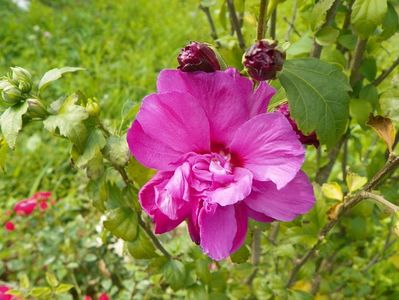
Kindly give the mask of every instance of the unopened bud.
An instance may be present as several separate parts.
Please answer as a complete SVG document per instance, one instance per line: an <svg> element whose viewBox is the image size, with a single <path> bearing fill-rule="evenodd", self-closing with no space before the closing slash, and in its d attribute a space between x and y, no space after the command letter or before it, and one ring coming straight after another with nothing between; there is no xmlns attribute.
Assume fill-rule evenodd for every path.
<svg viewBox="0 0 399 300"><path fill-rule="evenodd" d="M15 104L23 99L23 96L20 90L12 84L6 80L2 80L0 86L2 99L7 103L10 104Z"/></svg>
<svg viewBox="0 0 399 300"><path fill-rule="evenodd" d="M35 119L39 118L41 119L45 119L49 114L44 105L37 99L33 98L29 98L28 100L27 98L28 108L27 116L33 119L35 118Z"/></svg>
<svg viewBox="0 0 399 300"><path fill-rule="evenodd" d="M99 115L100 111L100 107L96 99L92 99L90 98L87 103L86 106L86 110L89 115L89 116L93 117L97 117Z"/></svg>
<svg viewBox="0 0 399 300"><path fill-rule="evenodd" d="M209 45L205 43L195 42L191 42L183 48L182 48L177 58L179 64L178 69L185 72L203 71L208 73L218 71L216 70L221 70L221 59L216 52Z"/></svg>
<svg viewBox="0 0 399 300"><path fill-rule="evenodd" d="M246 68L250 76L254 79L258 81L263 81L273 79L275 79L277 72L282 70L283 64L286 56L284 52L277 49L277 41L259 40L249 48L244 55L243 60L243 64Z"/></svg>
<svg viewBox="0 0 399 300"><path fill-rule="evenodd" d="M295 121L291 118L288 103L286 102L277 107L277 110L285 116L291 125L291 126L297 135L298 138L301 143L305 145L312 145L316 147L316 148L319 147L319 142L317 136L315 132L313 132L308 135L303 134L298 127Z"/></svg>
<svg viewBox="0 0 399 300"><path fill-rule="evenodd" d="M30 91L32 87L32 77L30 73L25 69L20 67L11 67L12 73L11 77L12 79L21 91L21 92L26 93Z"/></svg>

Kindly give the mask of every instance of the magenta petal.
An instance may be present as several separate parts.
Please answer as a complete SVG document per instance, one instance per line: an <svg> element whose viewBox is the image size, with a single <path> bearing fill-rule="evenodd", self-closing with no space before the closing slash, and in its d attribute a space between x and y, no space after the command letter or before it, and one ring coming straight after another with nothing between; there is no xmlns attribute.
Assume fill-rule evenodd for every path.
<svg viewBox="0 0 399 300"><path fill-rule="evenodd" d="M233 242L233 246L231 250L232 253L239 249L243 244L245 241L247 232L248 224L248 217L246 208L244 203L240 201L240 203L235 205L235 214L237 225L237 232L235 238Z"/></svg>
<svg viewBox="0 0 399 300"><path fill-rule="evenodd" d="M220 260L226 258L231 254L235 238L238 232L234 206L231 205L222 207L216 204L205 206L201 209L199 217L200 237L200 244L205 254L206 254L215 260Z"/></svg>
<svg viewBox="0 0 399 300"><path fill-rule="evenodd" d="M184 163L184 164L176 169L173 175L169 180L165 186L161 185L159 187L155 187L155 192L156 204L160 211L164 214L169 218L173 220L184 218L190 210L189 197L189 185L187 181L190 174L190 166L188 163Z"/></svg>
<svg viewBox="0 0 399 300"><path fill-rule="evenodd" d="M236 129L250 118L250 114L253 105L259 106L258 102L254 103L252 83L249 79L242 76L234 69L229 69L225 71L218 71L211 73L199 72L187 73L176 70L165 70L160 73L158 80L158 92L162 92L176 91L190 93L200 104L203 108L208 118L211 132L211 139L214 144L228 145L232 138Z"/></svg>
<svg viewBox="0 0 399 300"><path fill-rule="evenodd" d="M249 100L253 103L250 107L250 116L252 117L257 115L258 114L265 113L267 112L267 108L272 97L276 92L276 90L267 83L263 81L259 85L255 91L251 99Z"/></svg>
<svg viewBox="0 0 399 300"><path fill-rule="evenodd" d="M253 176L251 172L246 169L242 168L234 168L234 178L232 182L227 185L210 192L208 202L211 203L216 203L222 206L231 205L246 198L251 192L252 188L252 180Z"/></svg>
<svg viewBox="0 0 399 300"><path fill-rule="evenodd" d="M158 172L152 179L143 186L139 193L139 200L142 207L147 214L152 218L155 225L155 233L159 234L167 232L173 229L177 226L184 220L183 218L175 220L170 219L164 214L160 211L155 202L156 200L156 193L155 189L165 186L173 174L172 172Z"/></svg>
<svg viewBox="0 0 399 300"><path fill-rule="evenodd" d="M254 182L254 190L244 201L249 208L257 212L280 221L290 221L299 215L306 213L313 207L315 200L313 191L313 187L306 174L300 171L291 182L290 182L282 189L278 190L272 182Z"/></svg>
<svg viewBox="0 0 399 300"><path fill-rule="evenodd" d="M258 222L269 223L274 221L276 220L272 218L256 211L250 208L246 205L246 210L248 217ZM245 200L243 203L245 204Z"/></svg>
<svg viewBox="0 0 399 300"><path fill-rule="evenodd" d="M270 180L274 182L279 190L293 179L296 174L299 170L304 160L305 150L297 138L295 133L286 118L281 113L268 113L256 116L247 122L238 129L230 146L231 152L238 156L242 162L244 167L250 170L254 175L255 180L265 181Z"/></svg>
<svg viewBox="0 0 399 300"><path fill-rule="evenodd" d="M162 170L170 170L170 163L172 163L188 152L205 152L210 150L209 125L205 114L202 108L198 103L190 94L186 94L174 92L150 95L145 98L135 121L129 130L127 138L130 150L135 157L145 166Z"/></svg>

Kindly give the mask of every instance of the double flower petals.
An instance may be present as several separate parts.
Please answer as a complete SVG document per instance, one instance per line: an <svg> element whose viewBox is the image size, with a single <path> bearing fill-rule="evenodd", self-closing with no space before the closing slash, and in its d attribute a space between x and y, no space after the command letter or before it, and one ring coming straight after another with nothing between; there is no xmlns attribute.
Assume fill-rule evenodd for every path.
<svg viewBox="0 0 399 300"><path fill-rule="evenodd" d="M157 169L158 173L140 190L139 199L142 207L155 223L155 233L162 233L172 230L183 221L187 221L191 238L202 247L203 251L215 260L226 258L243 244L247 231L248 217L264 223L275 220L289 221L311 209L314 199L312 186L307 177L300 169L303 163L305 151L287 119L280 112L266 113L268 103L275 90L263 81L254 91L250 80L241 76L234 68L225 71L184 73L178 70L163 70L158 78L158 92L145 98L136 119L129 130L127 138L130 150L137 160L147 167Z"/></svg>

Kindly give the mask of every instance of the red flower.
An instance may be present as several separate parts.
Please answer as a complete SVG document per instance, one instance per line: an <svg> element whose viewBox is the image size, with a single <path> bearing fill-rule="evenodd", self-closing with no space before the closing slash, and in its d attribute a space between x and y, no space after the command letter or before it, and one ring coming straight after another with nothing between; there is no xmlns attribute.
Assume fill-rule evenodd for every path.
<svg viewBox="0 0 399 300"><path fill-rule="evenodd" d="M37 192L31 197L37 200L47 200L51 197L52 193L50 192Z"/></svg>
<svg viewBox="0 0 399 300"><path fill-rule="evenodd" d="M8 295L7 292L7 291L11 290L10 289L8 286L4 285L0 285L0 300L12 300L13 298L13 296L12 295Z"/></svg>
<svg viewBox="0 0 399 300"><path fill-rule="evenodd" d="M110 300L109 295L108 297L107 293L103 293L99 296L98 300Z"/></svg>
<svg viewBox="0 0 399 300"><path fill-rule="evenodd" d="M25 199L18 202L16 204L14 207L14 211L19 215L28 215L32 214L37 204L36 199L32 198L27 198L29 199Z"/></svg>
<svg viewBox="0 0 399 300"><path fill-rule="evenodd" d="M85 295L83 300L92 300L92 297L88 295Z"/></svg>
<svg viewBox="0 0 399 300"><path fill-rule="evenodd" d="M17 214L22 215L27 215L25 216L32 214L35 209L36 209L38 204L40 210L44 211L48 208L48 204L47 201L51 196L51 192L37 192L32 197L20 201L15 205L14 210Z"/></svg>
<svg viewBox="0 0 399 300"><path fill-rule="evenodd" d="M10 232L15 230L15 226L13 222L9 221L7 221L4 226L5 230L10 231ZM0 300L1 300L1 292L0 294Z"/></svg>

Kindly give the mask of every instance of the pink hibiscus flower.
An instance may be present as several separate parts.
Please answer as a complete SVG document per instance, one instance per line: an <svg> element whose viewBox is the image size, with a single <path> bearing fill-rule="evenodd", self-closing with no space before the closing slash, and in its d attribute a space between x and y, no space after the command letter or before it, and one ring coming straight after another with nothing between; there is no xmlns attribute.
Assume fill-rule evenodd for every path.
<svg viewBox="0 0 399 300"><path fill-rule="evenodd" d="M22 200L16 203L15 207L14 205L14 210L17 214L22 215L29 215L33 213L37 206L37 204L40 209L40 210L45 211L48 207L47 201L51 196L51 192L36 192L33 196L27 199Z"/></svg>
<svg viewBox="0 0 399 300"><path fill-rule="evenodd" d="M107 293L103 292L105 293L103 293L99 296L98 300L110 300L109 295L108 297Z"/></svg>
<svg viewBox="0 0 399 300"><path fill-rule="evenodd" d="M5 230L10 231L10 232L15 230L15 224L11 221L7 221L4 225Z"/></svg>
<svg viewBox="0 0 399 300"><path fill-rule="evenodd" d="M131 151L138 161L147 167L157 169L158 173L142 188L139 194L139 202L155 224L155 232L159 234L172 230L183 221L187 221L191 237L212 259L219 260L225 258L241 246L246 238L248 218L263 222L270 222L274 220L289 221L310 210L314 203L314 196L312 186L307 177L300 169L303 163L305 151L287 119L279 112L267 113L267 106L275 90L263 81L254 91L251 80L241 76L234 68L225 71L184 73L178 70L165 70L160 73L157 86L159 92L146 97L136 118L128 132L127 139Z"/></svg>
<svg viewBox="0 0 399 300"><path fill-rule="evenodd" d="M11 289L8 286L4 285L0 285L0 300L12 300L13 298L13 296L12 295L8 295L7 292Z"/></svg>
<svg viewBox="0 0 399 300"><path fill-rule="evenodd" d="M14 211L19 215L28 215L32 214L36 207L36 199L32 198L28 198L20 201L16 203L14 207Z"/></svg>

